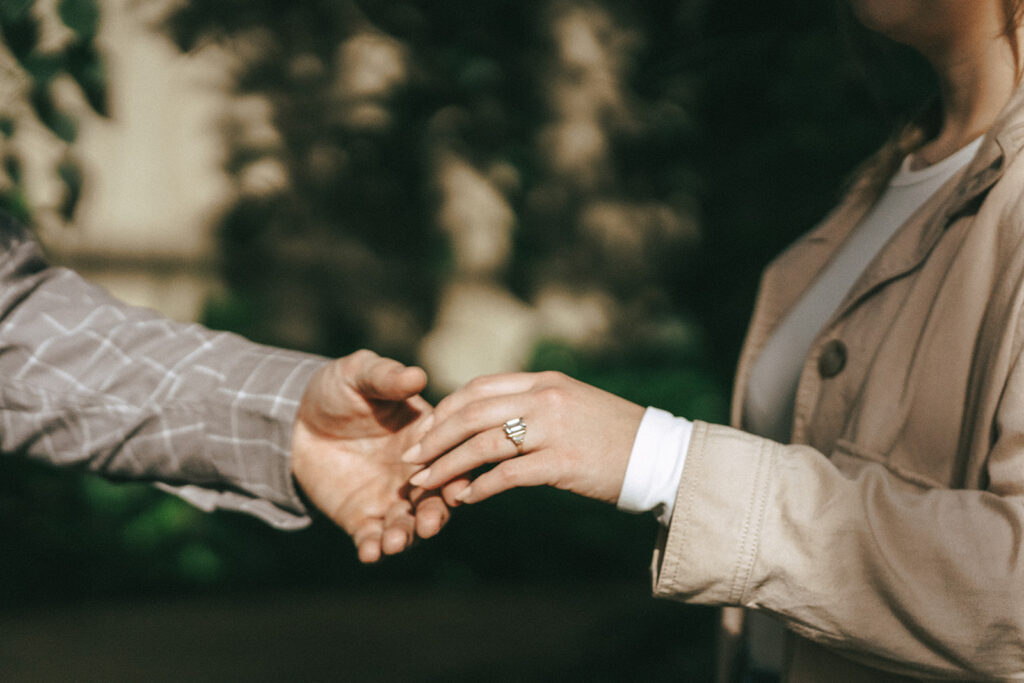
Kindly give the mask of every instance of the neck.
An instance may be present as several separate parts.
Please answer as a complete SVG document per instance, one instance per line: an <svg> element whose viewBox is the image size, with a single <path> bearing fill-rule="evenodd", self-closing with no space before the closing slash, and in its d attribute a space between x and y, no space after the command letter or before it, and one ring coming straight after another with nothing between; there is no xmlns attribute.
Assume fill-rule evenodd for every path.
<svg viewBox="0 0 1024 683"><path fill-rule="evenodd" d="M1009 41L1001 36L994 39L974 42L972 49L952 49L923 51L935 70L939 80L943 119L939 134L920 148L915 154L913 166L923 167L947 157L984 133L992 126L1010 98L1017 85L1017 67Z"/></svg>

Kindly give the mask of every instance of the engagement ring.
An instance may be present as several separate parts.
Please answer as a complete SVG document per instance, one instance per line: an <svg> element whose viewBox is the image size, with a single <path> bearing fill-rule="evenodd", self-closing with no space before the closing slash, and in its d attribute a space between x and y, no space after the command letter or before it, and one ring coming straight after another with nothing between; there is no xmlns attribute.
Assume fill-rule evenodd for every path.
<svg viewBox="0 0 1024 683"><path fill-rule="evenodd" d="M523 417L511 419L504 423L503 427L506 437L516 445L517 449L521 447L525 439L527 429Z"/></svg>

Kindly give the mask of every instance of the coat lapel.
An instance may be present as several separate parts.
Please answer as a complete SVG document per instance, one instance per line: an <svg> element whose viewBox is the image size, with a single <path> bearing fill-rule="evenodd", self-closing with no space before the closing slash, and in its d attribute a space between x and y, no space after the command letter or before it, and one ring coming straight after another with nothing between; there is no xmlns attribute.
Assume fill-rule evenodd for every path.
<svg viewBox="0 0 1024 683"><path fill-rule="evenodd" d="M863 175L853 186L847 197L818 227L796 242L773 262L765 272L736 374L731 411L732 426L740 426L746 387L754 361L774 330L831 260L846 239L873 206L879 194L867 177ZM887 283L910 272L923 262L953 219L976 205L1002 174L1004 155L1013 153L1024 139L1024 127L987 140L967 168L921 207L872 261L844 299L826 327L838 321L868 296ZM883 150L880 155L891 154L891 150Z"/></svg>
<svg viewBox="0 0 1024 683"><path fill-rule="evenodd" d="M914 270L923 262L954 219L972 210L1003 173L1003 153L999 144L991 139L983 143L976 157L956 178L949 181L949 190L941 189L916 212L873 260L853 286L832 318L830 324L839 320L880 287Z"/></svg>

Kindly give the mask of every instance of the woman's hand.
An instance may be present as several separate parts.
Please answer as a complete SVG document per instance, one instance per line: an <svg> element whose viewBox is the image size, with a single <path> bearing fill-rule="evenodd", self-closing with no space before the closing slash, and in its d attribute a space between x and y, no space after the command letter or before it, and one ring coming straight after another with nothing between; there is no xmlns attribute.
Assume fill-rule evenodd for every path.
<svg viewBox="0 0 1024 683"><path fill-rule="evenodd" d="M614 504L618 498L636 433L645 411L641 406L556 372L505 374L477 378L436 405L432 426L423 439L404 454L403 461L430 465L409 479L411 484L427 489L442 489L449 502L475 503L514 487L548 485ZM521 417L527 430L520 446L505 434L504 423ZM496 465L470 482L466 475L486 463Z"/></svg>

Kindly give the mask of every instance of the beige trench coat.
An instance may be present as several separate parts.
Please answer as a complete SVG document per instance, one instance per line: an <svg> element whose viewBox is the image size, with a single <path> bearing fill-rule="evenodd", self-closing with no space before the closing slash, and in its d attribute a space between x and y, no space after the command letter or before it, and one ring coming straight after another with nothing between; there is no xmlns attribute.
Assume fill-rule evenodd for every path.
<svg viewBox="0 0 1024 683"><path fill-rule="evenodd" d="M742 606L775 614L791 631L787 651L788 681L902 681L901 675L958 679L1024 679L1024 243L1024 91L1019 91L984 141L975 159L904 225L871 264L812 345L801 374L796 399L792 445L782 445L728 427L696 423L670 525L654 551L654 594L691 603ZM743 393L753 361L774 328L877 198L863 178L825 222L778 257L765 273L739 367L732 424L741 424Z"/></svg>

